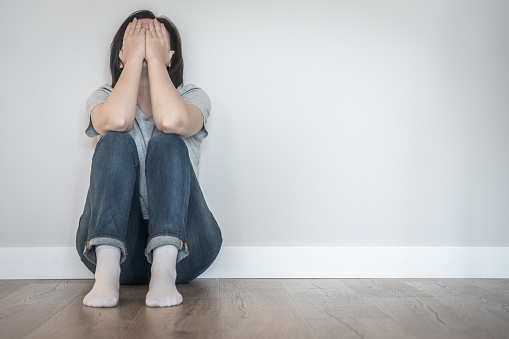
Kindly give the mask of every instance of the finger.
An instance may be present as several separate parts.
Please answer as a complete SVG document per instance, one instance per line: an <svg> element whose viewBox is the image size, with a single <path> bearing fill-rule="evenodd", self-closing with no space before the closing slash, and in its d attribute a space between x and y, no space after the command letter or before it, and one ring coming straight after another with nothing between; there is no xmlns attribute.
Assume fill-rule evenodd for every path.
<svg viewBox="0 0 509 339"><path fill-rule="evenodd" d="M140 34L143 38L144 40L146 37L146 33L147 29L143 27L141 27L140 30Z"/></svg>
<svg viewBox="0 0 509 339"><path fill-rule="evenodd" d="M128 38L128 37L132 35L132 30L133 32L132 25L128 24L128 25L124 33L123 41L123 45L125 42Z"/></svg>
<svg viewBox="0 0 509 339"><path fill-rule="evenodd" d="M162 36L163 40L168 43L168 48L171 52L171 45L169 35L169 33L163 23L160 23ZM171 57L172 53L170 56Z"/></svg>
<svg viewBox="0 0 509 339"><path fill-rule="evenodd" d="M129 22L128 26L126 30L126 32L129 32L129 35L132 35L135 27L136 26L132 24L135 23L133 18L133 21Z"/></svg>
<svg viewBox="0 0 509 339"><path fill-rule="evenodd" d="M148 27L147 31L149 32L151 38L153 38L157 37L156 30L155 32L154 26L154 22L152 20L148 23Z"/></svg>
<svg viewBox="0 0 509 339"><path fill-rule="evenodd" d="M158 38L162 38L163 37L161 29L161 26L159 21L156 20L158 19L154 19L153 22L154 27Z"/></svg>
<svg viewBox="0 0 509 339"><path fill-rule="evenodd" d="M154 38L158 38L159 36L158 32L157 31L157 26L155 20L155 19L150 22L150 27L153 39Z"/></svg>
<svg viewBox="0 0 509 339"><path fill-rule="evenodd" d="M154 33L154 27L152 19L149 23L149 32L152 34L150 35L154 35L151 33Z"/></svg>
<svg viewBox="0 0 509 339"><path fill-rule="evenodd" d="M166 29L166 28L163 23L160 23L161 33L162 36L164 40L168 41L168 33Z"/></svg>
<svg viewBox="0 0 509 339"><path fill-rule="evenodd" d="M135 32L133 33L138 34L139 34L140 31L142 27L141 24L141 20L136 20Z"/></svg>

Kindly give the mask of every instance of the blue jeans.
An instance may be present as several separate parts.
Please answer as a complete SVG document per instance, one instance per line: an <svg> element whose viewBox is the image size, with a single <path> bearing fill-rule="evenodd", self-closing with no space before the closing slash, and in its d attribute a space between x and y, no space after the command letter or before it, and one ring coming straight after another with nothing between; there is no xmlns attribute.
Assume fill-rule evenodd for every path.
<svg viewBox="0 0 509 339"><path fill-rule="evenodd" d="M90 180L84 211L80 218L76 238L76 247L81 260L90 271L95 273L96 263L95 246L105 244L119 247L121 251L120 265L121 269L120 285L142 285L150 283L153 249L162 245L172 244L178 247L176 283L185 283L194 279L204 272L217 257L223 241L221 231L204 198L189 157L187 146L178 134L160 132L151 137L148 144L145 165L145 170L148 194L149 220L143 219L139 196L140 164L135 141L128 132L109 131L98 140L92 160Z"/></svg>

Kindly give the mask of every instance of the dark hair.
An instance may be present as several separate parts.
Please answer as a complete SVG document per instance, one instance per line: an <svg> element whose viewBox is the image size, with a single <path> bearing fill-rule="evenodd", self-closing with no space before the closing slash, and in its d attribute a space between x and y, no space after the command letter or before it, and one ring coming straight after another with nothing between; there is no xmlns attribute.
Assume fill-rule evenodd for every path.
<svg viewBox="0 0 509 339"><path fill-rule="evenodd" d="M164 16L158 17L157 18L163 24L169 33L170 39L170 49L175 51L171 59L171 67L166 67L171 80L176 88L183 84L183 71L184 65L182 55L182 45L180 35L176 27L171 20ZM114 88L123 70L120 66L121 61L119 55L121 49L122 49L124 34L129 22L133 21L134 17L138 19L148 18L152 19L156 18L154 14L148 10L141 10L132 13L123 23L115 35L111 44L110 63L110 68L112 79L112 86Z"/></svg>

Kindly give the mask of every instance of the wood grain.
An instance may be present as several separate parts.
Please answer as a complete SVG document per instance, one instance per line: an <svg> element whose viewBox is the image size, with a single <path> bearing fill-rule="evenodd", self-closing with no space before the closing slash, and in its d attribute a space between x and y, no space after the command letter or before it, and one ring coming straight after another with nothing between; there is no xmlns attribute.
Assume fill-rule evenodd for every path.
<svg viewBox="0 0 509 339"><path fill-rule="evenodd" d="M24 337L49 320L91 286L89 280L34 280L22 288L17 290L0 300L0 325L2 338L15 338Z"/></svg>
<svg viewBox="0 0 509 339"><path fill-rule="evenodd" d="M183 303L175 307L153 308L145 306L145 299L149 285L121 286L119 304L113 308L98 308L83 306L83 299L93 286L94 280L0 280L0 338L85 338L141 338L160 337L183 338L421 338L507 338L509 331L509 279L202 279L176 285L183 298Z"/></svg>

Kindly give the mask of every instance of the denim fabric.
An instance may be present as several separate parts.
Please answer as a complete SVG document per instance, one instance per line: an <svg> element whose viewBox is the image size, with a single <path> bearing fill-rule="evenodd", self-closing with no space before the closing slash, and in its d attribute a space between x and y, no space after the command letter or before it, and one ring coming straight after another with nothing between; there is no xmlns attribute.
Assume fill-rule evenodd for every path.
<svg viewBox="0 0 509 339"><path fill-rule="evenodd" d="M150 280L153 249L161 245L172 244L178 247L176 283L184 283L193 280L206 270L216 258L222 245L223 240L221 231L205 200L190 160L187 146L179 135L170 133L157 133L148 142L145 169L148 193L149 219L143 220L139 198L140 163L135 142L128 132L109 131L98 140L92 160L90 180L84 211L80 218L76 238L76 247L81 260L90 271L95 273L96 261L95 246L105 244L119 247L121 251L120 265L121 269L120 285L148 284Z"/></svg>

